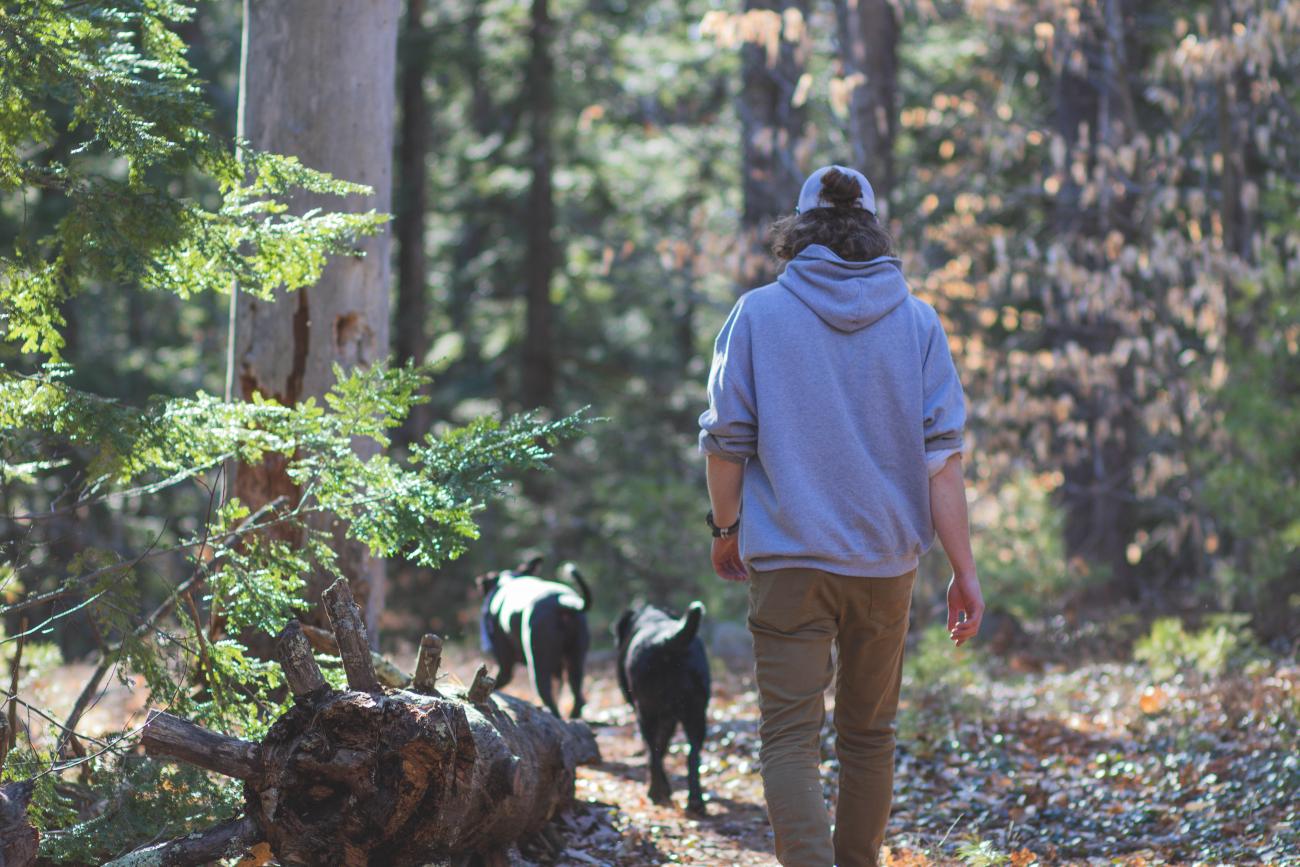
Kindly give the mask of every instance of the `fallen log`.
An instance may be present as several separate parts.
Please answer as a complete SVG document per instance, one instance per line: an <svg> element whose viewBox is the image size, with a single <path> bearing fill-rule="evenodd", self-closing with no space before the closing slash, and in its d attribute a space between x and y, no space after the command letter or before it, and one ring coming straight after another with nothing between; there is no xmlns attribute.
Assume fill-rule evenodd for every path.
<svg viewBox="0 0 1300 867"><path fill-rule="evenodd" d="M434 690L442 643L432 636L424 638L412 689L385 691L377 680L361 620L345 581L340 580L324 594L350 690L334 691L325 684L300 625L291 622L277 639L277 654L296 702L258 744L224 736L157 710L151 713L141 738L147 754L176 759L244 781L245 811L238 827L241 846L265 841L279 863L287 865L418 865L475 854L491 861L519 840L539 833L550 818L573 798L576 766L600 760L595 741L585 723L559 720L546 711L515 698L492 693L492 680L482 668L468 689ZM172 848L167 858L138 863L181 865L205 863Z"/></svg>
<svg viewBox="0 0 1300 867"><path fill-rule="evenodd" d="M252 820L246 817L241 817L220 824L208 830L136 850L123 857L107 863L103 867L188 867L192 865L209 864L240 856L261 840L260 831Z"/></svg>

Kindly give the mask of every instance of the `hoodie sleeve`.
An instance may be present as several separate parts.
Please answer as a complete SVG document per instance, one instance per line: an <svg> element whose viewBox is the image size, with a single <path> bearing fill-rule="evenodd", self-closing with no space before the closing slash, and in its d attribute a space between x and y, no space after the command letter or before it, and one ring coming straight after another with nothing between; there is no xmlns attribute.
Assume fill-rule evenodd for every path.
<svg viewBox="0 0 1300 867"><path fill-rule="evenodd" d="M931 311L932 320L925 352L922 375L924 396L923 423L927 465L931 474L937 472L948 458L964 450L963 431L966 414L964 395L955 365L952 359L947 339L937 315Z"/></svg>
<svg viewBox="0 0 1300 867"><path fill-rule="evenodd" d="M707 388L709 407L700 417L699 449L702 453L714 455L741 464L756 453L757 433L756 403L754 395L751 347L748 323L742 315L743 298L735 306L717 337Z"/></svg>

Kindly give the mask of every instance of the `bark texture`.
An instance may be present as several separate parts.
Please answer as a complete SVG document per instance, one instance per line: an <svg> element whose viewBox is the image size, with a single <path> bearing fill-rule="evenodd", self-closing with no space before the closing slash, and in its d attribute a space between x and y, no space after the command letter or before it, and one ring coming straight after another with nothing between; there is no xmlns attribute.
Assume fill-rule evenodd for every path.
<svg viewBox="0 0 1300 867"><path fill-rule="evenodd" d="M255 823L247 817L240 817L221 824L209 830L144 848L108 863L103 867L189 867L193 865L217 863L242 856L261 840L261 835ZM256 863L265 863L261 858L249 858Z"/></svg>
<svg viewBox="0 0 1300 867"><path fill-rule="evenodd" d="M496 859L513 843L541 831L546 822L572 799L577 765L600 760L594 737L585 723L565 721L521 700L491 692L491 680L482 669L469 690L432 691L439 641L428 635L423 643L420 683L433 694L378 688L367 655L347 649L349 634L364 642L364 631L342 579L327 591L328 607L344 658L350 689L338 692L324 687L302 630L292 623L278 638L278 655L297 702L257 744L217 734L164 713L152 713L142 739L148 754L176 758L244 781L245 813L239 827L242 846L265 840L278 862L287 865L416 865L473 854ZM171 860L139 863L194 864L205 862Z"/></svg>
<svg viewBox="0 0 1300 867"><path fill-rule="evenodd" d="M396 35L402 0L245 0L240 127L254 148L297 156L305 165L371 186L374 194L345 201L301 194L290 202L297 213L316 208L389 211L391 202ZM361 256L338 256L328 265L319 283L270 303L241 295L236 318L235 363L240 394L247 400L256 392L288 405L325 392L334 383L333 364L346 369L382 361L389 349L389 236L385 231L360 241ZM337 536L340 564L362 605L372 639L378 637L377 624L384 597L384 565L360 545L344 541L341 526L327 526ZM261 465L238 467L233 493L253 510L280 495L295 504L300 494L284 472L284 460L274 458ZM324 588L325 576L313 576L309 589L315 598ZM307 615L320 624L319 612Z"/></svg>

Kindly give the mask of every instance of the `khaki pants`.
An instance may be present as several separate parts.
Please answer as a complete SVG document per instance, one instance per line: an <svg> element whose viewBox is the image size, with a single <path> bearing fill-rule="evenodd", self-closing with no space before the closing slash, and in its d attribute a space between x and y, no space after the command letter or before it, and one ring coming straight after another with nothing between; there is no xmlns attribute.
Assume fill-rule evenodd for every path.
<svg viewBox="0 0 1300 867"><path fill-rule="evenodd" d="M894 719L898 703L903 651L915 571L893 578L853 578L810 569L750 570L750 629L753 635L760 703L761 771L778 860L786 867L875 867L891 808L894 759ZM832 680L832 642L838 644L834 722L840 770L834 837L820 779L820 732L825 718L824 691Z"/></svg>

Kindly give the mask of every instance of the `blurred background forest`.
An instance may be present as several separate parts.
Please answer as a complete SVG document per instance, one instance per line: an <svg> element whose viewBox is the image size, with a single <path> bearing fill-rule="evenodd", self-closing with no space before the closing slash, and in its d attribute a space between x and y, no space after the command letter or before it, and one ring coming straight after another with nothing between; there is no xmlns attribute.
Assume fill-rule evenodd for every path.
<svg viewBox="0 0 1300 867"><path fill-rule="evenodd" d="M391 202L389 351L397 364L431 365L431 381L356 382L339 401L361 419L366 392L426 399L393 417L391 454L417 461L425 433L443 436L480 418L537 410L559 436L549 472L536 471L537 454L509 453L498 462L514 493L451 518L462 541L416 555L410 526L373 529L387 541L387 603L379 617L382 649L406 647L427 630L472 642L478 626L474 575L544 555L549 568L573 559L594 587L597 636L632 598L708 604L710 625L742 621L746 598L711 575L702 466L695 443L713 337L737 295L774 277L763 239L772 220L790 211L806 171L831 161L862 168L874 184L913 290L940 310L970 402L968 473L977 561L992 609L986 641L1003 650L1046 636L1058 649L1125 658L1134 643L1179 670L1209 641L1292 658L1300 632L1300 4L1262 0L1024 0L745 0L403 0L394 65ZM225 487L210 461L199 484L155 454L127 474L142 485L117 496L81 496L108 448L83 426L31 433L30 417L8 405L4 419L5 635L51 616L35 652L79 660L167 600L206 550L193 544ZM21 305L31 285L6 275L5 388L43 376L126 409L227 391L230 300L226 291L161 291L133 272L102 267L80 280L77 292ZM0 124L15 154L0 185L0 248L13 271L48 254L40 239L104 231L110 217L88 222L51 165L88 160L93 174L125 184L138 167L107 148L82 157L82 128L104 120L51 89L48 125L19 132L21 77L0 81ZM253 134L239 125L242 9L234 0L209 0L141 39L176 39L208 111L183 128L228 143ZM118 622L67 605L67 578L128 562L136 591ZM209 162L154 162L165 196L214 204L226 194ZM937 621L948 571L938 550L924 561L915 610L919 629ZM19 325L38 314L56 322L64 345L56 355ZM87 247L74 266L113 251ZM482 536L469 543L463 522L474 519ZM377 181L328 167L341 181ZM55 608L25 601L47 591ZM345 232L320 230L326 247ZM347 231L375 232L359 218Z"/></svg>
<svg viewBox="0 0 1300 867"><path fill-rule="evenodd" d="M705 502L694 442L712 338L736 295L773 275L761 241L769 221L789 210L805 171L833 159L863 167L878 188L914 290L942 311L971 403L973 504L979 560L990 600L1024 618L1079 617L1092 608L1177 615L1240 610L1266 639L1295 638L1300 572L1300 407L1296 63L1300 9L1273 3L996 2L751 3L742 11L711 3L645 0L407 3L400 30L391 349L397 359L433 363L439 372L397 439L489 412L545 407L560 415L586 406L603 420L481 519L483 538L462 558L433 570L391 560L386 635L473 631L472 575L539 555L577 561L592 577L600 610L611 616L631 592L681 603L701 595L720 616L739 616L744 599L711 579L700 516ZM63 307L72 384L133 404L152 396L223 392L228 299L211 293L185 299L105 280ZM237 3L208 2L177 28L215 109L209 121L223 136L235 134L241 13ZM182 491L96 506L65 529L78 543L124 551L167 542L204 494ZM3 200L0 236L38 235L65 216L62 196L40 191ZM6 476L6 497L22 499L21 482ZM174 584L160 564L159 589Z"/></svg>

